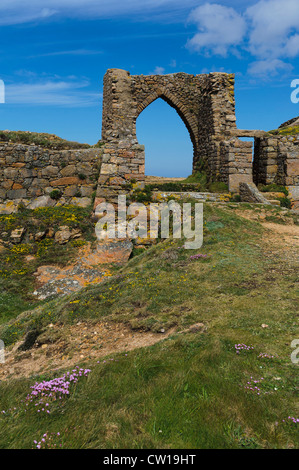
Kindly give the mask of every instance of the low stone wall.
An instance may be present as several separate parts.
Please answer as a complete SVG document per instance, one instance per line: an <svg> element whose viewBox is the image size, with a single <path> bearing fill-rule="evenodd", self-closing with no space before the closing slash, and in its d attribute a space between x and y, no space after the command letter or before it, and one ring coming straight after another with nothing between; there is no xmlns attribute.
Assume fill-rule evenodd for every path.
<svg viewBox="0 0 299 470"><path fill-rule="evenodd" d="M48 196L55 190L59 191L63 202L68 202L73 198L91 198L93 193L96 189L101 162L103 149L58 150L46 149L40 146L0 142L0 202L21 200L30 201L44 196Z"/></svg>

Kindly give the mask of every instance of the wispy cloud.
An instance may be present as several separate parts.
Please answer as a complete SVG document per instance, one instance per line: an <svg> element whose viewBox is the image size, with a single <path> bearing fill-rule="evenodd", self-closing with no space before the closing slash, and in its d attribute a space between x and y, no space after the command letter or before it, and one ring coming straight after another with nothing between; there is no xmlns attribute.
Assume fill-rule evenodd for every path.
<svg viewBox="0 0 299 470"><path fill-rule="evenodd" d="M163 75L165 72L165 68L160 66L156 66L154 70L153 74L158 75Z"/></svg>
<svg viewBox="0 0 299 470"><path fill-rule="evenodd" d="M39 20L47 19L51 17L86 18L114 17L127 14L130 15L140 15L146 20L148 12L158 13L167 10L167 16L176 15L177 11L181 11L193 7L198 4L198 0L168 0L126 0L121 2L118 0L43 0L42 5L40 0L27 0L25 8L23 0L1 0L0 9L0 25L4 25L24 23Z"/></svg>
<svg viewBox="0 0 299 470"><path fill-rule="evenodd" d="M282 72L288 73L293 70L293 66L279 59L267 59L253 62L249 65L248 70L249 74L262 77L262 78L266 78L270 76L275 76Z"/></svg>
<svg viewBox="0 0 299 470"><path fill-rule="evenodd" d="M96 93L87 89L91 85L87 80L75 81L70 79L68 80L60 80L51 78L53 79L48 79L32 81L30 83L22 82L24 83L7 84L6 89L6 104L33 105L38 105L76 107L85 107L94 106L100 103L101 96L100 92Z"/></svg>
<svg viewBox="0 0 299 470"><path fill-rule="evenodd" d="M74 49L76 50L72 50L54 51L50 52L41 54L35 54L37 55L30 56L30 58L47 57L68 56L84 56L99 55L103 54L103 51L99 50L83 49Z"/></svg>

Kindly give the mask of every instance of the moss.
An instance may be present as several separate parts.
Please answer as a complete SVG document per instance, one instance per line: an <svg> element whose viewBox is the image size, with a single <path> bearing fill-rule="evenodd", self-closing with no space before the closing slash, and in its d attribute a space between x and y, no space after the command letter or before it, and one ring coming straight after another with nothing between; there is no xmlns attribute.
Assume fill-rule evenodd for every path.
<svg viewBox="0 0 299 470"><path fill-rule="evenodd" d="M141 203L148 202L152 202L152 190L151 185L146 185L144 189L138 189L140 188L135 189L131 195L131 200L135 202Z"/></svg>

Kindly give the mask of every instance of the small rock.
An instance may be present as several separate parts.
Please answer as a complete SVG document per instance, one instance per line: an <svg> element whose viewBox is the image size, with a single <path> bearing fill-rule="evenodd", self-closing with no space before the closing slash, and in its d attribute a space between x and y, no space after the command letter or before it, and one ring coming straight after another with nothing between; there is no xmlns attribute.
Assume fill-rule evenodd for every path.
<svg viewBox="0 0 299 470"><path fill-rule="evenodd" d="M55 232L53 228L51 227L50 227L47 232L47 238L53 238L55 234Z"/></svg>
<svg viewBox="0 0 299 470"><path fill-rule="evenodd" d="M35 261L36 257L32 255L29 255L25 257L25 261L28 263Z"/></svg>
<svg viewBox="0 0 299 470"><path fill-rule="evenodd" d="M190 332L194 333L200 331L201 331L206 328L204 324L202 323L199 323L192 325L189 329Z"/></svg>
<svg viewBox="0 0 299 470"><path fill-rule="evenodd" d="M268 328L268 326L269 325L265 324L260 325L263 327L261 328Z"/></svg>
<svg viewBox="0 0 299 470"><path fill-rule="evenodd" d="M28 207L30 209L34 209L44 207L51 207L55 205L55 201L50 198L50 196L45 195L37 198L30 203Z"/></svg>
<svg viewBox="0 0 299 470"><path fill-rule="evenodd" d="M82 235L81 231L78 229L73 229L71 232L71 237L69 238L73 239L77 239L81 237Z"/></svg>
<svg viewBox="0 0 299 470"><path fill-rule="evenodd" d="M21 242L22 239L25 232L25 228L19 228L14 230L13 230L10 237L13 243L17 244Z"/></svg>
<svg viewBox="0 0 299 470"><path fill-rule="evenodd" d="M61 226L57 232L55 234L55 241L59 243L60 244L65 244L70 240L71 236L71 232L68 226Z"/></svg>
<svg viewBox="0 0 299 470"><path fill-rule="evenodd" d="M34 237L35 241L39 241L43 239L45 237L46 233L45 231L41 231L43 232L39 232L34 235Z"/></svg>

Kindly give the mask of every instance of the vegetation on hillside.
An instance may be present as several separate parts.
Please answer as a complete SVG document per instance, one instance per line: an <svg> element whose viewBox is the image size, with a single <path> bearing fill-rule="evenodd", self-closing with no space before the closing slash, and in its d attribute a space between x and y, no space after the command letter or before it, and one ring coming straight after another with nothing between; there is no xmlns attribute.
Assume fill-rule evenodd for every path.
<svg viewBox="0 0 299 470"><path fill-rule="evenodd" d="M295 215L274 207L229 204L225 206L204 204L204 245L194 253L184 249L184 240L169 240L162 242L135 256L103 283L89 287L75 294L48 302L31 311L12 318L0 327L0 336L8 346L23 337L26 332L36 330L41 334L50 323L57 326L85 322L99 322L125 324L135 332L149 330L158 334L171 328L176 329L172 335L154 346L125 353L116 353L100 361L90 362L87 355L71 374L76 374L69 386L69 395L55 401L52 396L47 403L25 400L35 382L49 381L63 376L63 371L54 371L48 375L15 381L11 379L0 383L0 443L1 448L63 447L68 448L289 448L298 447L298 425L299 411L296 396L297 366L290 361L290 344L298 335L296 294L294 289L297 271L293 256L273 249L273 244L266 244L265 229L255 220L248 220L236 213L237 209L271 222L298 223ZM179 332L199 322L205 325L204 331Z"/></svg>
<svg viewBox="0 0 299 470"><path fill-rule="evenodd" d="M53 134L43 133L38 133L26 131L0 131L0 141L24 144L31 145L36 145L51 149L57 150L72 149L85 149L92 147L88 144L84 144L76 142L68 141L57 136Z"/></svg>
<svg viewBox="0 0 299 470"><path fill-rule="evenodd" d="M294 135L299 135L299 126L297 125L295 126L289 126L284 128L280 128L273 130L269 131L269 133L273 135L290 136Z"/></svg>

